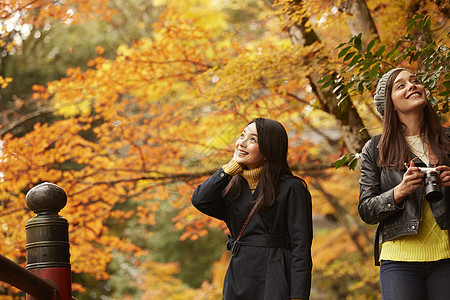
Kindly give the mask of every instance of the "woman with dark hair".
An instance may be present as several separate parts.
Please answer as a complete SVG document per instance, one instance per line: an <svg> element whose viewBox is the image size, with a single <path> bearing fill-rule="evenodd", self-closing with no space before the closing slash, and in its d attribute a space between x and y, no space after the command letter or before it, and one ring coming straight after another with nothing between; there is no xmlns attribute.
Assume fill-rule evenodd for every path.
<svg viewBox="0 0 450 300"><path fill-rule="evenodd" d="M311 197L305 182L292 174L287 162L288 138L285 129L279 122L270 119L258 118L251 121L236 141L233 158L225 165L198 187L193 194L192 203L199 210L207 215L224 221L231 232L226 246L232 255L225 279L223 290L223 298L227 300L252 299L264 300L309 299L311 284L312 261L311 257L312 229L312 218Z"/></svg>
<svg viewBox="0 0 450 300"><path fill-rule="evenodd" d="M362 152L359 205L359 212L363 221L370 224L378 224L375 240L375 263L380 266L380 278L382 298L386 300L413 300L418 299L440 300L449 299L450 291L450 240L449 236L450 220L450 129L442 127L437 115L428 101L424 87L415 75L406 69L396 68L384 74L378 83L374 99L377 110L383 118L383 130L381 135L375 136L365 145ZM381 242L381 252L378 250Z"/></svg>

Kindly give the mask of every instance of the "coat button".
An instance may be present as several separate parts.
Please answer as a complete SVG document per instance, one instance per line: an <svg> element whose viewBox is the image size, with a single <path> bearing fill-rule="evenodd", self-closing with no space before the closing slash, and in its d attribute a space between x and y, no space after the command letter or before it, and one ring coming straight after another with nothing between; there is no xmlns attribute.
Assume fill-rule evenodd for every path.
<svg viewBox="0 0 450 300"><path fill-rule="evenodd" d="M391 204L387 204L387 207L390 208L391 208Z"/></svg>
<svg viewBox="0 0 450 300"><path fill-rule="evenodd" d="M416 227L413 225L411 227L412 230L415 230Z"/></svg>
<svg viewBox="0 0 450 300"><path fill-rule="evenodd" d="M220 172L220 177L222 177L222 179L225 175L226 174L222 172L221 174Z"/></svg>

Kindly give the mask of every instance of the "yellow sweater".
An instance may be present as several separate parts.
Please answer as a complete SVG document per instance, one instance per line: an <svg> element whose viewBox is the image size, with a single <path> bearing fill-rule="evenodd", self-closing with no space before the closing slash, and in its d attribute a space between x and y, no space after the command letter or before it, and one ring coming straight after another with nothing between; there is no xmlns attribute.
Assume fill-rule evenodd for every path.
<svg viewBox="0 0 450 300"><path fill-rule="evenodd" d="M247 170L242 169L242 168L236 161L232 160L227 164L225 165L221 168L225 171L224 172L232 176L239 174L244 178L245 178L248 183L249 186L252 193L254 192L259 182L264 166L255 169Z"/></svg>
<svg viewBox="0 0 450 300"><path fill-rule="evenodd" d="M422 219L419 224L418 234L414 235L401 236L391 241L384 242L381 249L380 260L406 261L415 262L420 262L433 261L450 258L450 231L440 229L435 220L430 207L429 202L424 199L422 209ZM422 142L419 136L406 137L411 147L412 152L428 164L428 148L426 144Z"/></svg>
<svg viewBox="0 0 450 300"><path fill-rule="evenodd" d="M391 241L384 242L381 249L380 260L406 261L413 262L420 262L433 261L450 258L450 239L448 230L441 230L436 223L431 211L429 201L423 200L422 219L419 224L418 234L414 235L401 236Z"/></svg>

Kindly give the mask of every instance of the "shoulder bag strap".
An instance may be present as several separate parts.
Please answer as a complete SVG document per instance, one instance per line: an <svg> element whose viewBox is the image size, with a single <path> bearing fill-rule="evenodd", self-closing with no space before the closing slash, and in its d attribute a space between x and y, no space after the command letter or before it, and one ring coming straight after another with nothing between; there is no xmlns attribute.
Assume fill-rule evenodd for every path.
<svg viewBox="0 0 450 300"><path fill-rule="evenodd" d="M249 222L256 210L256 209L260 202L262 198L258 199L252 208L252 209L246 219L240 231L238 237L237 235L236 241L239 241L243 233Z"/></svg>

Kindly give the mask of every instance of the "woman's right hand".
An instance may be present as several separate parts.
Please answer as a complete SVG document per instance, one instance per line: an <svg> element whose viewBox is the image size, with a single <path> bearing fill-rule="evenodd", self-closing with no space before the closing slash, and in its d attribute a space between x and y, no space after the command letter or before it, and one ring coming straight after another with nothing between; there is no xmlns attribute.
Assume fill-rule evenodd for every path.
<svg viewBox="0 0 450 300"><path fill-rule="evenodd" d="M418 167L415 167L413 163L407 170L403 176L402 182L394 188L394 201L396 205L400 204L406 196L411 194L422 185L424 174L420 171Z"/></svg>

